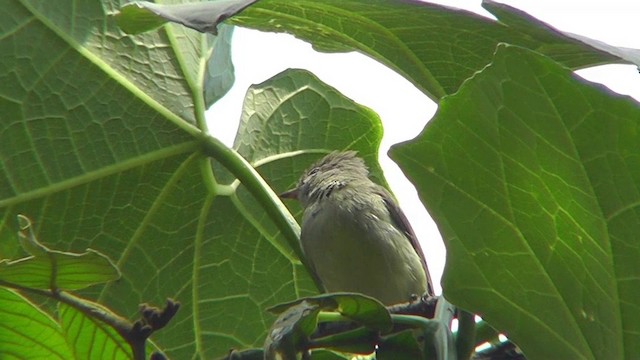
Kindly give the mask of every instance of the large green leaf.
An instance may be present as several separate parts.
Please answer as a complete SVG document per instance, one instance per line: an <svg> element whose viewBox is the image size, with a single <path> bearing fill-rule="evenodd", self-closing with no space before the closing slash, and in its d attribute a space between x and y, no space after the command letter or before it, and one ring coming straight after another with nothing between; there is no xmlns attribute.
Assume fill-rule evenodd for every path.
<svg viewBox="0 0 640 360"><path fill-rule="evenodd" d="M372 110L358 105L304 70L292 69L275 76L269 82L252 86L247 93L238 133L233 146L247 159L261 168L266 168L271 159L291 158L287 162L293 161L293 168L289 169L284 183L275 184L274 188L284 190L295 184L302 172L317 159L336 149L351 149L359 151L359 155L364 158L377 182L383 182L382 171L377 161L377 154L383 131L379 118ZM283 178L282 173L274 173L268 178L276 180ZM297 153L303 149L306 153Z"/></svg>
<svg viewBox="0 0 640 360"><path fill-rule="evenodd" d="M447 246L447 262L443 282L444 295L453 303L480 314L496 328L507 333L531 359L566 358L633 358L640 350L640 245L637 235L640 231L640 135L640 112L637 102L580 79L569 70L541 55L518 47L500 46L492 64L463 85L458 93L443 100L436 116L416 139L394 148L391 154L418 188L420 195L439 225Z"/></svg>
<svg viewBox="0 0 640 360"><path fill-rule="evenodd" d="M293 299L301 286L293 281L291 258L269 256L262 268L228 261L233 267L219 270L215 257L205 258L206 245L218 241L211 227L217 226L249 243L269 247L254 231L241 238L242 227L251 228L246 221L237 227L227 219L243 216L237 211L211 211L211 206L233 206L228 197L215 199L208 159L201 154L201 143L216 141L205 136L203 82L206 64L212 50L209 37L181 27L167 27L157 33L134 37L125 37L107 14L115 12L120 2L10 1L1 1L0 26L0 131L0 210L5 233L16 233L15 215L24 213L34 220L39 238L52 248L79 251L90 247L98 249L116 261L123 275L121 280L102 287L95 287L84 294L107 304L120 314L132 317L141 302L164 303L165 297L174 297L183 302L184 307L158 340L177 358L190 357L199 350L220 344L202 345L201 328L194 328L195 319L208 324L221 324L227 338L232 339L236 319L227 317L224 301L206 303L217 316L203 318L205 312L192 306L194 297L199 301L208 289L199 290L209 273L221 273L224 280L238 283L234 267L275 276L267 286L284 288L278 293L263 291L263 298L249 298L246 287L236 287L234 306L245 298L253 307L260 327L244 326L248 334L237 338L252 344L268 325L259 319L262 303L270 304ZM266 269L272 266L284 269L279 278ZM33 338L46 344L47 337L39 338L34 328ZM238 245L237 256L241 257L246 249ZM257 287L247 276L247 288ZM297 281L304 282L304 274L298 274ZM221 354L226 348L218 347L215 354ZM214 285L221 289L227 285L222 282ZM226 215L211 220L218 213Z"/></svg>
<svg viewBox="0 0 640 360"><path fill-rule="evenodd" d="M183 303L181 309L166 329L154 334L154 340L174 358L212 358L225 354L229 349L259 346L274 316L263 310L270 305L318 293L298 258L295 222L268 186L239 155L209 136L204 115L207 72L212 49L209 37L178 26L168 26L156 33L132 37L124 36L108 13L116 12L115 2L87 3L4 0L0 21L0 54L11 54L0 58L0 210L4 234L16 233L15 215L24 214L34 220L36 234L48 247L75 252L91 247L111 257L123 274L121 280L85 290L82 294L105 304L121 315L134 317L141 302L160 304L169 296ZM331 150L353 148L360 150L374 169L381 128L378 117L369 110L356 105L305 72L294 70L256 88L253 96L279 95L265 104L250 104L245 114L258 113L245 121L244 129L266 125L287 135L280 139L291 142L276 149L281 159L265 158L263 145L275 140L272 135L239 134L238 143L251 136L256 145L238 147L279 190L289 187L314 159ZM320 131L333 128L336 138L326 138ZM265 115L281 116L281 129L275 128L277 121ZM312 127L299 130L301 119ZM294 152L312 149L306 157Z"/></svg>
<svg viewBox="0 0 640 360"><path fill-rule="evenodd" d="M0 353L3 359L62 359L66 360L79 359L110 359L117 360L132 359L131 349L128 343L111 327L66 304L59 304L58 323L41 309L19 293L5 288L0 288L0 314L2 321L0 328Z"/></svg>
<svg viewBox="0 0 640 360"><path fill-rule="evenodd" d="M0 316L2 320L0 324L0 354L5 358L23 359L28 354L30 359L56 359L65 360L73 358L73 353L67 344L60 326L48 315L39 309L25 298L16 292L0 287Z"/></svg>
<svg viewBox="0 0 640 360"><path fill-rule="evenodd" d="M397 71L434 100L456 91L463 81L489 62L497 44L502 42L524 46L544 53L572 68L578 68L615 61L623 61L618 56L592 47L508 6L487 1L485 6L498 17L498 22L470 12L418 1L362 0L261 0L229 21L232 23L265 31L287 32L312 43L315 48L321 51L360 51Z"/></svg>

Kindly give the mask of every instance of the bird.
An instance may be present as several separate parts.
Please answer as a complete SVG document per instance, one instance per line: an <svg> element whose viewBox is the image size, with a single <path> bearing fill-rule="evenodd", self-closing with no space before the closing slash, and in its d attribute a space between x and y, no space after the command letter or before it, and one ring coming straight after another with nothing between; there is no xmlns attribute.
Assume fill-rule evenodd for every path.
<svg viewBox="0 0 640 360"><path fill-rule="evenodd" d="M388 190L372 181L364 161L355 151L333 151L315 163L302 175L294 188L280 194L281 198L298 200L303 209L300 239L302 250L309 267L317 276L328 292L356 292L375 298L387 306L411 301L418 296L434 296L434 289L424 256L416 236L406 217Z"/></svg>

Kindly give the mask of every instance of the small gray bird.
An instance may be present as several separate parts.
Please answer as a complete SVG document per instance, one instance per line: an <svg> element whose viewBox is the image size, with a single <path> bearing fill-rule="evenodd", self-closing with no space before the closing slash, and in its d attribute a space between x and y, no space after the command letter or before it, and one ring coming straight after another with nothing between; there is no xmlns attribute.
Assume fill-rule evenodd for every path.
<svg viewBox="0 0 640 360"><path fill-rule="evenodd" d="M424 257L416 237L406 217L388 191L368 178L368 170L363 160L353 151L331 153L312 166L300 179L296 187L280 195L283 198L294 198L299 200L304 210L301 228L301 245L308 263L329 292L356 292L371 296L388 305L410 301L413 295L434 295L433 287Z"/></svg>

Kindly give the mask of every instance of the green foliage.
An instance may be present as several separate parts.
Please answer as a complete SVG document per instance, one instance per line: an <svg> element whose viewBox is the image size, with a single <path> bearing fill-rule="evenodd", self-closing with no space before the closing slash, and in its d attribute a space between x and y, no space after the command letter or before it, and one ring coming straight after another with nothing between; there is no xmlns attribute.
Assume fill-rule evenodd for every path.
<svg viewBox="0 0 640 360"><path fill-rule="evenodd" d="M313 305L324 311L336 311L348 319L355 321L369 328L383 332L387 332L391 330L392 326L391 319L387 310L378 300L364 295L349 293L330 293L332 294L323 295L295 300L295 301L278 305L267 310L277 313L282 313L293 306L306 302L308 306Z"/></svg>
<svg viewBox="0 0 640 360"><path fill-rule="evenodd" d="M377 181L384 183L376 158L382 130L378 117L303 70L290 70L249 89L234 150L217 141L215 122L208 128L203 110L225 93L234 78L229 56L230 29L216 37L169 24L154 32L127 37L114 20L121 2L113 0L82 2L68 1L0 0L0 144L0 254L14 258L18 248L3 243L15 239L17 213L33 218L35 236L62 254L93 248L114 260L123 278L80 291L123 316L133 316L141 302L161 303L169 296L182 302L181 310L165 330L154 335L155 342L172 358L216 358L233 349L260 347L275 318L264 309L318 292L306 269L297 243L298 225L274 193L289 188L312 161L331 150L356 149L365 158ZM640 352L640 283L637 206L639 182L638 104L575 78L569 70L622 59L563 34L513 9L489 2L484 5L500 18L498 23L469 13L417 2L261 0L228 22L264 30L290 32L324 51L358 50L395 69L441 105L437 116L414 141L395 147L391 154L413 181L446 239L448 258L443 286L445 294L455 305L482 315L499 331L508 333L531 359L569 357L629 357ZM61 306L59 323L14 290L0 289L2 320L10 326L0 332L0 352L20 354L27 345L35 355L69 359L71 350L90 358L90 350L108 342L104 355L128 356L110 329ZM52 268L37 271L49 277ZM436 342L446 347L449 339Z"/></svg>
<svg viewBox="0 0 640 360"><path fill-rule="evenodd" d="M231 23L266 31L287 32L311 43L316 50L331 52L356 50L368 55L395 70L436 101L445 95L454 93L465 80L489 63L498 43L515 44L539 51L572 68L579 68L614 61L621 61L620 57L592 47L552 28L517 10L504 5L486 1L482 4L501 21L496 22L471 12L447 8L439 5L408 1L375 0L371 1L351 0L328 0L324 1L304 0L262 0L230 20Z"/></svg>
<svg viewBox="0 0 640 360"><path fill-rule="evenodd" d="M30 221L20 214L18 217L21 223L19 236L23 249L33 255L12 261L5 259L0 261L0 282L12 284L19 287L25 287L35 289L53 289L76 290L118 279L120 275L119 271L107 257L97 251L89 249L85 252L80 254L51 250L42 245L35 237Z"/></svg>
<svg viewBox="0 0 640 360"><path fill-rule="evenodd" d="M16 292L5 288L0 288L0 313L2 317L3 327L0 333L0 352L5 356L12 356L16 358L23 358L27 353L30 358L55 359L65 360L73 358L72 350L66 341L63 331L54 319L41 310L27 299Z"/></svg>
<svg viewBox="0 0 640 360"><path fill-rule="evenodd" d="M111 315L107 309L79 298L63 295L63 291L83 289L89 286L115 280L120 276L119 271L106 256L95 251L90 251L80 254L52 250L41 244L35 236L29 219L19 214L20 231L19 236L23 249L33 255L13 261L0 260L0 313L3 319L3 329L0 333L0 354L23 358L26 354L30 358L65 359L84 359L95 358L132 359L132 349L114 327L94 316L98 313L107 316ZM21 294L11 289L19 289L28 294L52 298L63 301L59 305L56 319L52 318L39 307Z"/></svg>
<svg viewBox="0 0 640 360"><path fill-rule="evenodd" d="M59 322L64 333L66 342L73 348L75 359L131 359L133 358L131 349L129 345L114 329L103 322L88 315L67 304L60 303L58 307Z"/></svg>
<svg viewBox="0 0 640 360"><path fill-rule="evenodd" d="M530 358L622 358L636 352L638 324L636 307L640 289L630 270L638 259L627 248L637 237L630 232L640 221L632 209L638 198L633 186L640 178L635 170L640 152L638 133L640 114L637 103L625 97L615 96L578 78L567 69L541 55L518 47L500 46L491 65L464 84L456 94L441 101L438 113L426 129L413 141L397 146L391 153L419 189L421 197L441 226L448 250L447 271L442 283L448 300L466 309L483 309L482 316L498 329L509 329L510 336Z"/></svg>
<svg viewBox="0 0 640 360"><path fill-rule="evenodd" d="M412 329L421 329L421 339L431 339L441 328L436 321L417 316L391 314L378 300L360 294L348 293L333 293L295 300L291 302L277 305L268 310L280 313L269 331L265 343L264 350L266 360L279 358L294 359L301 349L312 349L313 358L341 358L347 354L360 354L367 355L375 352L378 359L404 359L429 358L431 348L419 345ZM321 321L326 325L340 325L344 328L340 331L331 331L331 328L318 326ZM404 326L394 332L394 324ZM439 359L447 359L442 355ZM325 352L330 349L333 353Z"/></svg>

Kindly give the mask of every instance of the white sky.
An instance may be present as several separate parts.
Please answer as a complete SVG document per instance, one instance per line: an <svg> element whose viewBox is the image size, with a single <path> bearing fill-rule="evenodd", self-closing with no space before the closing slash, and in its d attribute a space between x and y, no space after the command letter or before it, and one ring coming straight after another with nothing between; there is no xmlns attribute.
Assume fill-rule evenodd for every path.
<svg viewBox="0 0 640 360"><path fill-rule="evenodd" d="M385 155L390 145L415 137L435 112L437 106L406 80L384 66L365 56L357 53L339 54L324 54L315 52L310 45L288 35L267 33L237 28L234 34L233 47L233 59L236 71L236 82L230 92L209 110L210 130L220 139L231 147L241 114L244 95L250 85L260 83L288 68L303 68L311 71L322 80L357 102L373 109L380 115L385 126L385 134L381 148L380 160L391 187L412 224L421 242L438 294L445 258L444 245L436 227L418 198L414 189L394 163ZM555 1L539 0L503 0L502 2L523 10L561 30L587 36L616 46L640 48L640 0L610 0L606 1L572 0ZM640 75L634 65L608 65L579 71L578 74L591 81L602 83L618 93L627 94L640 100ZM434 2L462 8L490 16L480 5L480 0L444 0Z"/></svg>

